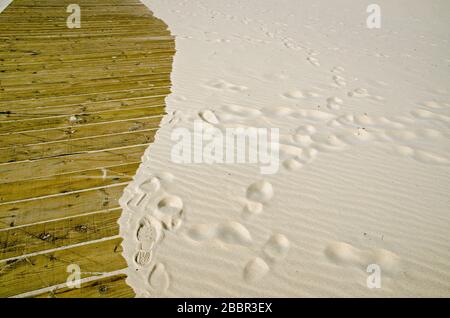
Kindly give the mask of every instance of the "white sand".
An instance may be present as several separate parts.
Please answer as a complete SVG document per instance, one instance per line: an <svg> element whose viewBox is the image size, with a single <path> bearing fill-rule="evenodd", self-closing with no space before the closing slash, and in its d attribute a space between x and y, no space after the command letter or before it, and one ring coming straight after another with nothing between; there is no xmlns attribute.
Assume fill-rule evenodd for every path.
<svg viewBox="0 0 450 318"><path fill-rule="evenodd" d="M13 0L0 0L0 13L4 11L9 5Z"/></svg>
<svg viewBox="0 0 450 318"><path fill-rule="evenodd" d="M168 113L154 143L149 147L134 181L127 189L121 201L124 212L120 221L125 255L129 265L127 282L143 297L264 296L268 297L343 296L450 296L450 90L450 31L450 1L378 0L382 15L382 29L368 29L366 8L372 1L227 0L185 1L150 0L144 1L157 16L165 21L176 38L172 94L166 99ZM171 131L177 127L190 127L206 112L218 127L272 127L280 129L281 165L279 173L261 176L258 165L243 164L183 165L170 161ZM381 288L368 288L366 283L369 264L377 264L381 270ZM253 202L258 196L265 204Z"/></svg>

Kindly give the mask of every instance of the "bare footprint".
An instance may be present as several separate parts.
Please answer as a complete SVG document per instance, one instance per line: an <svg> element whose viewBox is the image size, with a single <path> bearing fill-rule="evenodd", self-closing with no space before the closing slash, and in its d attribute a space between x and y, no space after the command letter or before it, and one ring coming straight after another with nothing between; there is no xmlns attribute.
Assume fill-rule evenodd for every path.
<svg viewBox="0 0 450 318"><path fill-rule="evenodd" d="M180 197L172 195L167 194L159 200L157 204L157 208L154 212L154 216L161 222L166 230L176 230L180 226L182 222L183 210L183 202Z"/></svg>
<svg viewBox="0 0 450 318"><path fill-rule="evenodd" d="M339 66L335 67L332 67L334 68L330 71L333 73L337 74L341 74L346 70L343 67Z"/></svg>
<svg viewBox="0 0 450 318"><path fill-rule="evenodd" d="M275 261L279 261L284 259L287 255L290 248L290 242L287 237L281 234L273 234L266 243L263 248L263 254L269 259Z"/></svg>
<svg viewBox="0 0 450 318"><path fill-rule="evenodd" d="M301 99L310 98L319 97L319 94L315 92L311 91L293 90L283 94L284 97L290 99L294 99L298 100Z"/></svg>
<svg viewBox="0 0 450 318"><path fill-rule="evenodd" d="M348 95L350 97L357 97L361 98L370 96L367 90L368 89L362 88L357 88L352 91L348 92L347 96Z"/></svg>
<svg viewBox="0 0 450 318"><path fill-rule="evenodd" d="M337 97L331 97L327 99L327 107L332 110L340 110L341 107L343 103L343 101L341 98Z"/></svg>
<svg viewBox="0 0 450 318"><path fill-rule="evenodd" d="M273 187L271 183L265 180L260 180L250 185L247 190L247 199L258 202L262 203L266 203L271 200L274 195L274 192Z"/></svg>
<svg viewBox="0 0 450 318"><path fill-rule="evenodd" d="M287 255L290 247L290 243L286 236L279 234L273 234L264 245L261 251L261 256L253 259L248 262L245 267L243 272L244 278L248 283L253 283L258 281L262 279L271 269L267 262L272 263L283 260Z"/></svg>
<svg viewBox="0 0 450 318"><path fill-rule="evenodd" d="M244 269L244 279L249 283L253 283L258 281L264 277L269 271L270 269L266 262L262 259L258 257L248 262Z"/></svg>
<svg viewBox="0 0 450 318"><path fill-rule="evenodd" d="M141 191L145 193L150 195L157 192L161 187L161 185L160 180L156 177L152 177L148 180L146 180L139 184L138 187Z"/></svg>
<svg viewBox="0 0 450 318"><path fill-rule="evenodd" d="M158 294L162 294L166 292L170 285L170 278L168 273L165 267L162 263L157 263L153 268L150 273L148 280L148 282L152 292Z"/></svg>
<svg viewBox="0 0 450 318"><path fill-rule="evenodd" d="M198 242L207 241L217 240L223 243L235 245L248 245L252 242L252 238L250 233L246 227L240 223L233 221L219 224L197 224L190 227L186 232L187 236L191 239Z"/></svg>
<svg viewBox="0 0 450 318"><path fill-rule="evenodd" d="M263 209L263 204L259 202L248 201L245 205L243 213L244 213L244 217L250 217L254 215L258 215L258 214L262 213Z"/></svg>
<svg viewBox="0 0 450 318"><path fill-rule="evenodd" d="M325 254L330 260L339 265L350 266L355 266L365 271L368 265L373 264L379 265L383 272L389 274L395 274L400 272L400 258L393 252L383 249L359 249L350 244L343 242L332 242L325 248Z"/></svg>
<svg viewBox="0 0 450 318"><path fill-rule="evenodd" d="M216 230L216 238L225 243L231 244L244 245L251 243L252 239L250 233L245 226L240 223L236 222L227 222L227 223L219 225Z"/></svg>
<svg viewBox="0 0 450 318"><path fill-rule="evenodd" d="M291 157L293 158L289 158L283 161L283 167L289 171L296 171L302 168L303 166L303 164L299 161L297 157Z"/></svg>
<svg viewBox="0 0 450 318"><path fill-rule="evenodd" d="M219 121L213 111L209 110L205 110L200 112L199 111L199 116L206 122L214 125L219 124Z"/></svg>
<svg viewBox="0 0 450 318"><path fill-rule="evenodd" d="M319 67L320 65L320 63L318 59L312 56L308 56L307 59L308 62L314 66Z"/></svg>
<svg viewBox="0 0 450 318"><path fill-rule="evenodd" d="M207 84L208 87L211 88L222 90L228 90L237 92L241 92L249 89L246 86L238 85L233 84L221 79L218 79Z"/></svg>
<svg viewBox="0 0 450 318"><path fill-rule="evenodd" d="M448 116L424 109L417 109L413 111L412 110L412 115L417 118L422 119L426 119L440 121L446 124L450 123L450 116Z"/></svg>
<svg viewBox="0 0 450 318"><path fill-rule="evenodd" d="M339 87L343 87L347 85L345 78L339 75L334 75L332 78L334 83Z"/></svg>
<svg viewBox="0 0 450 318"><path fill-rule="evenodd" d="M394 151L398 154L407 157L409 157L419 162L427 164L442 165L448 165L450 162L450 160L437 154L436 154L418 149L415 149L411 147L402 145L394 145Z"/></svg>
<svg viewBox="0 0 450 318"><path fill-rule="evenodd" d="M365 263L363 255L360 254L358 249L347 243L343 242L332 242L326 247L325 251L325 255L332 261L337 264L344 265L348 264L357 265L361 265Z"/></svg>
<svg viewBox="0 0 450 318"><path fill-rule="evenodd" d="M257 109L249 107L229 104L222 107L222 110L224 114L228 114L233 115L238 117L251 118L257 117L261 116L261 111Z"/></svg>

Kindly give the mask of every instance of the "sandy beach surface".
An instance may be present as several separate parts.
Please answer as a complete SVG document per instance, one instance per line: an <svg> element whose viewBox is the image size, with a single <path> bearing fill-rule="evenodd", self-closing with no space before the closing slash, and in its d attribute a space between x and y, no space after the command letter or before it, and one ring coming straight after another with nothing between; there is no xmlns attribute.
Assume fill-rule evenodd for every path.
<svg viewBox="0 0 450 318"><path fill-rule="evenodd" d="M139 297L383 297L450 296L450 67L450 1L377 0L381 21L380 28L368 28L367 19L373 12L372 1L230 0L186 1L144 0L145 4L168 25L177 42L172 75L172 92L167 98L167 114L154 142L147 150L134 180L126 189L121 201L123 212L120 222L125 257L129 265L127 281ZM260 163L204 163L181 164L173 161L173 131L180 128L190 131L200 121L216 132L231 128L279 128L279 163L273 173L263 173Z"/></svg>

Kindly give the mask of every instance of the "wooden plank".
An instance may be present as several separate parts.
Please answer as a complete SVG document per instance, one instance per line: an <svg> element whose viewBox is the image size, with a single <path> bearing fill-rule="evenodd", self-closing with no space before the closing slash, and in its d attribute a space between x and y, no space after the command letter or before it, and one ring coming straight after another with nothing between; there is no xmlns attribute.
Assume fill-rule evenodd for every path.
<svg viewBox="0 0 450 318"><path fill-rule="evenodd" d="M28 254L80 243L118 235L119 233L119 227L117 222L121 214L121 210L116 210L109 212L104 212L43 223L0 231L0 260L17 257Z"/></svg>
<svg viewBox="0 0 450 318"><path fill-rule="evenodd" d="M2 151L6 148L12 148L20 146L29 146L47 143L64 142L66 143L70 141L82 138L103 136L129 132L146 131L157 129L161 120L162 116L157 116L153 117L147 117L122 121L117 121L88 125L82 125L68 128L58 129L52 129L23 132L0 135L0 151Z"/></svg>
<svg viewBox="0 0 450 318"><path fill-rule="evenodd" d="M86 88L82 90L74 83L73 85L69 84L65 87L52 91L51 87L33 89L33 87L24 88L19 92L6 88L1 88L5 93L0 97L0 101L5 102L17 99L32 99L51 96L51 97L70 96L76 95L77 96L98 93L99 88L92 85L82 87ZM124 81L126 80L117 83L105 84L102 85L102 92L106 93L109 92L114 92L127 90L146 89L150 87L155 88L161 88L166 87L170 84L169 80L155 82L155 84L150 83L140 80L136 80Z"/></svg>
<svg viewBox="0 0 450 318"><path fill-rule="evenodd" d="M27 257L23 257L7 261L0 261L0 297L9 297L31 291L53 286L59 284L65 283L70 275L67 271L67 266L71 264L75 264L79 266L81 270L81 278L96 276L91 273L106 273L122 269L126 267L126 263L121 254L122 250L121 245L122 238L113 239L84 245Z"/></svg>
<svg viewBox="0 0 450 318"><path fill-rule="evenodd" d="M85 113L91 113L109 110L120 110L118 109L126 110L130 108L150 107L157 106L164 106L164 102L165 96L149 96L151 97L134 98L113 100L94 102L87 102L75 104L68 104L52 106L31 107L27 106L17 106L12 110L0 112L0 121L18 119L27 119L47 117Z"/></svg>
<svg viewBox="0 0 450 318"><path fill-rule="evenodd" d="M55 128L63 128L78 127L85 124L104 123L113 121L134 119L146 117L165 115L164 107L160 106L155 106L153 107L148 107L130 108L125 111L123 109L115 110L110 110L91 113L87 113L73 114L69 116L65 115L32 119L16 120L4 121L0 123L0 133L3 134L17 132L21 132L46 129Z"/></svg>
<svg viewBox="0 0 450 318"><path fill-rule="evenodd" d="M33 296L33 298L131 298L135 295L131 287L126 284L126 275L124 274L117 275L100 279L81 284L81 288L68 288L70 287L61 288Z"/></svg>
<svg viewBox="0 0 450 318"><path fill-rule="evenodd" d="M130 89L126 90L120 90L112 92L97 92L88 94L82 93L63 97L57 96L42 97L38 99L20 99L4 102L0 101L0 108L2 112L13 111L15 106L27 106L31 108L46 106L60 106L66 104L78 104L88 102L100 102L110 100L137 98L142 97L168 95L170 92L170 87L162 87L160 88Z"/></svg>
<svg viewBox="0 0 450 318"><path fill-rule="evenodd" d="M0 133L4 134L8 133L25 131L46 129L53 128L64 128L77 126L81 125L131 119L140 118L165 114L164 107L158 106L146 107L130 108L125 111L123 109L115 110L110 110L91 113L85 113L73 114L69 116L65 115L32 119L2 121L0 127Z"/></svg>
<svg viewBox="0 0 450 318"><path fill-rule="evenodd" d="M20 91L24 93L39 91L41 92L46 91L50 86L52 90L52 94L57 93L56 95L65 90L77 86L78 89L91 87L94 85L100 85L105 86L119 83L123 84L127 83L132 88L138 87L142 83L150 83L151 87L164 82L167 86L167 75L163 73L154 74L144 70L140 73L134 72L130 72L126 74L112 74L108 69L101 74L94 76L86 74L76 74L76 80L74 73L68 74L61 74L55 75L51 78L47 78L39 80L35 78L3 78L0 83L4 92L9 93Z"/></svg>
<svg viewBox="0 0 450 318"><path fill-rule="evenodd" d="M121 184L119 185L65 194L59 196L47 197L38 199L0 204L0 229L31 224L38 222L42 222L60 218L68 217L101 211L108 211L119 208L119 200L127 184Z"/></svg>
<svg viewBox="0 0 450 318"><path fill-rule="evenodd" d="M145 144L152 142L154 140L155 130L153 129L135 132L125 133L88 138L51 143L42 144L19 147L7 148L1 151L0 163L17 162L27 160L35 160L43 158L47 158L61 156L65 156L76 153L85 153L89 151L94 151L121 147L122 146L129 146Z"/></svg>
<svg viewBox="0 0 450 318"><path fill-rule="evenodd" d="M29 161L23 161L0 165L0 183L8 183L12 182L56 175L65 173L78 172L90 169L96 169L104 167L113 166L133 162L139 162L148 144L142 144L144 145L132 146L124 148L106 150L93 153L72 154L67 156L55 157Z"/></svg>
<svg viewBox="0 0 450 318"><path fill-rule="evenodd" d="M33 89L37 89L41 86L45 87L45 85L55 85L55 90L59 84L59 86L68 85L68 84L75 85L78 83L88 84L86 83L99 84L103 81L105 83L117 81L125 79L142 80L155 82L167 79L167 74L163 73L168 69L159 69L158 72L153 72L144 66L138 67L131 65L126 65L121 68L121 72L119 75L116 70L103 67L99 67L94 76L80 70L68 70L60 69L59 72L52 72L51 76L46 72L42 71L30 76L17 76L17 73L4 73L0 81L3 88L11 88L20 89L25 88L26 85L33 85Z"/></svg>
<svg viewBox="0 0 450 318"><path fill-rule="evenodd" d="M64 193L122 183L131 181L140 163L133 163L98 169L87 170L80 172L64 174L53 176L0 184L0 202L16 201L45 196Z"/></svg>

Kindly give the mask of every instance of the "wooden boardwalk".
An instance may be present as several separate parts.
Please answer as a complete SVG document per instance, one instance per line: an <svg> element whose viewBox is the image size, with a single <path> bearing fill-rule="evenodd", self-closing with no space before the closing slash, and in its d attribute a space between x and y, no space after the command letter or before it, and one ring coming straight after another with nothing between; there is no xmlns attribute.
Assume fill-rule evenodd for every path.
<svg viewBox="0 0 450 318"><path fill-rule="evenodd" d="M0 16L0 298L30 293L39 297L133 297L133 293L120 270L127 266L121 254L121 241L117 221L121 213L118 201L124 188L134 175L144 151L152 141L164 112L164 101L170 90L170 75L175 47L174 40L163 21L157 19L139 0L15 0ZM80 266L83 278L91 278L79 288L62 287L69 275L67 268L71 263ZM77 3L81 9L81 28L68 29L66 22L69 15L66 10L70 3ZM48 287L62 285L47 291Z"/></svg>

